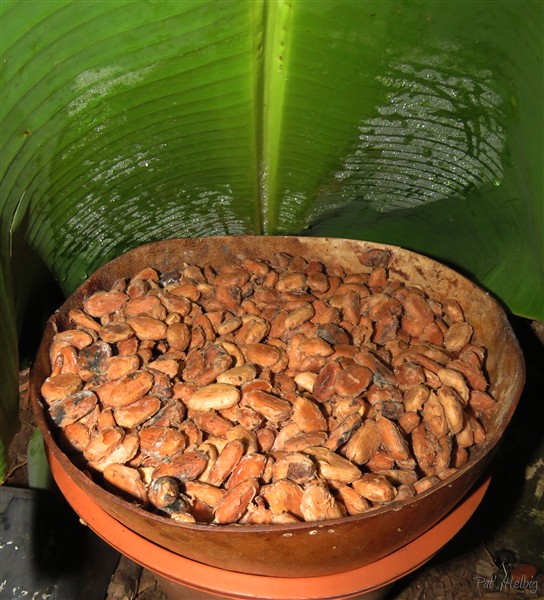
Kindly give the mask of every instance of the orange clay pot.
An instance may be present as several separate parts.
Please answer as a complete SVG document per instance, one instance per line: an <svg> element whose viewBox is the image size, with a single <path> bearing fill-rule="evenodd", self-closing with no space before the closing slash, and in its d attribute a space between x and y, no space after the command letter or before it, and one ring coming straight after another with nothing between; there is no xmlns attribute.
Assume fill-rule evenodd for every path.
<svg viewBox="0 0 544 600"><path fill-rule="evenodd" d="M52 453L47 451L52 473L61 491L82 520L97 534L124 555L153 572L170 600L199 600L225 598L269 600L324 600L356 598L367 600L380 600L389 590L394 582L422 566L452 538L467 522L481 502L490 483L490 478L477 485L460 504L445 517L422 535L395 552L368 565L336 574L313 577L271 577L239 573L205 565L180 556L161 547L133 532L113 518L76 485Z"/></svg>

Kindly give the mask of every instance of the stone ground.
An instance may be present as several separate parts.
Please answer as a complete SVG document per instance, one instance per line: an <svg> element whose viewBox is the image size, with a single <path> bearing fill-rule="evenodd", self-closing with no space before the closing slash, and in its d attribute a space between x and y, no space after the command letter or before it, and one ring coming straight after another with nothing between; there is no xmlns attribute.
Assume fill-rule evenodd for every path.
<svg viewBox="0 0 544 600"><path fill-rule="evenodd" d="M542 393L544 382L544 324L519 320L513 324L524 353L527 366L527 384L516 413L492 465L492 483L480 507L470 521L454 539L423 567L396 584L385 600L515 600L544 598L544 515L542 509L544 490L544 451L542 435L544 412ZM105 600L169 600L151 573L125 558L121 558L110 584ZM29 439L34 427L32 414L28 400L28 371L23 371L20 378L21 404L20 417L21 429L10 449L10 460L6 484L23 487L28 485L26 451Z"/></svg>

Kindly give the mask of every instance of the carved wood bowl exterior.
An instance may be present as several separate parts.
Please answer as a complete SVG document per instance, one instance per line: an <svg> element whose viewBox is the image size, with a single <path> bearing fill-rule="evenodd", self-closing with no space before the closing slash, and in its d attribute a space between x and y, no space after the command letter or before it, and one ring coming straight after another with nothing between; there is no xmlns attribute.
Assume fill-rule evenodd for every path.
<svg viewBox="0 0 544 600"><path fill-rule="evenodd" d="M220 236L201 238L174 239L147 244L125 253L101 267L78 288L48 321L31 373L31 397L35 415L49 453L53 454L70 478L104 510L128 528L145 538L177 554L202 563L230 571L279 577L299 577L318 576L342 572L369 564L404 546L421 535L448 514L465 496L485 471L515 409L525 382L525 368L521 351L503 309L488 293L446 266L421 255L398 247L362 241L326 238L266 236ZM485 422L486 440L472 455L468 463L452 476L421 494L360 515L309 523L262 525L212 525L181 523L151 513L103 489L75 466L57 444L54 431L45 415L40 397L40 387L51 371L47 352L54 334L53 322L66 329L69 309L82 306L83 299L96 291L109 288L117 279L132 277L146 265L166 273L185 263L218 266L235 263L242 257L267 259L279 251L327 263L339 263L348 271L359 271L361 267L356 255L371 248L390 250L389 273L392 278L423 287L431 297L439 301L448 298L458 300L474 330L474 340L488 349L486 369L498 407L491 422Z"/></svg>

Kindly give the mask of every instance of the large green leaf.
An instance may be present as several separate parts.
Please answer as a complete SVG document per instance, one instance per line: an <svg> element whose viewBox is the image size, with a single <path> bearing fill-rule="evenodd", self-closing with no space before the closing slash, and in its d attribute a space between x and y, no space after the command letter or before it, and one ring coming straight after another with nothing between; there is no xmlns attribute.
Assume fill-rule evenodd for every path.
<svg viewBox="0 0 544 600"><path fill-rule="evenodd" d="M98 265L141 242L177 236L255 233L302 233L371 239L395 243L436 257L467 273L497 296L514 313L544 319L543 284L543 46L544 4L530 1L342 1L326 0L140 1L1 0L1 219L3 343L1 393L6 415L14 414L18 337L23 360L33 350L32 328L39 333L40 319L56 303L55 285L68 295Z"/></svg>
<svg viewBox="0 0 544 600"><path fill-rule="evenodd" d="M3 14L3 27L13 33L24 10L32 8L34 22L23 24L22 34L6 47L3 146L8 207L23 203L18 212L25 237L68 291L81 282L89 270L123 250L148 240L181 235L259 232L257 132L256 123L259 75L255 52L256 32L262 20L260 3L244 2L208 3L199 2L16 2Z"/></svg>

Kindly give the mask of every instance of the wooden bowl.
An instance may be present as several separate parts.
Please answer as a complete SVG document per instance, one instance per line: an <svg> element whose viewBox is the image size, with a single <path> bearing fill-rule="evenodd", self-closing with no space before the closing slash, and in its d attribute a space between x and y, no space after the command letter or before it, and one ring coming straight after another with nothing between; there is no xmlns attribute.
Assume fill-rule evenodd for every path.
<svg viewBox="0 0 544 600"><path fill-rule="evenodd" d="M512 416L525 382L525 369L521 351L503 309L490 295L456 272L433 260L398 247L354 240L301 237L227 236L168 240L145 245L125 253L98 269L59 309L48 321L31 373L30 390L34 413L48 449L72 480L104 510L128 528L154 543L186 558L226 570L279 577L302 577L334 574L363 566L390 554L420 536L448 514L466 495L485 470ZM472 455L468 463L453 475L422 494L361 515L310 523L263 525L211 525L180 523L153 514L110 493L96 484L73 464L59 447L41 402L40 387L51 371L48 350L54 334L54 323L66 329L69 309L82 306L83 298L101 289L109 289L117 279L131 277L147 265L164 272L173 270L184 263L219 266L236 262L242 257L267 259L281 251L330 264L338 263L348 271L360 271L361 267L356 255L371 248L390 250L389 274L392 278L424 288L430 296L439 301L449 298L458 300L474 330L474 340L487 348L486 370L490 381L490 390L499 404L491 421L483 423L487 433L485 441Z"/></svg>

